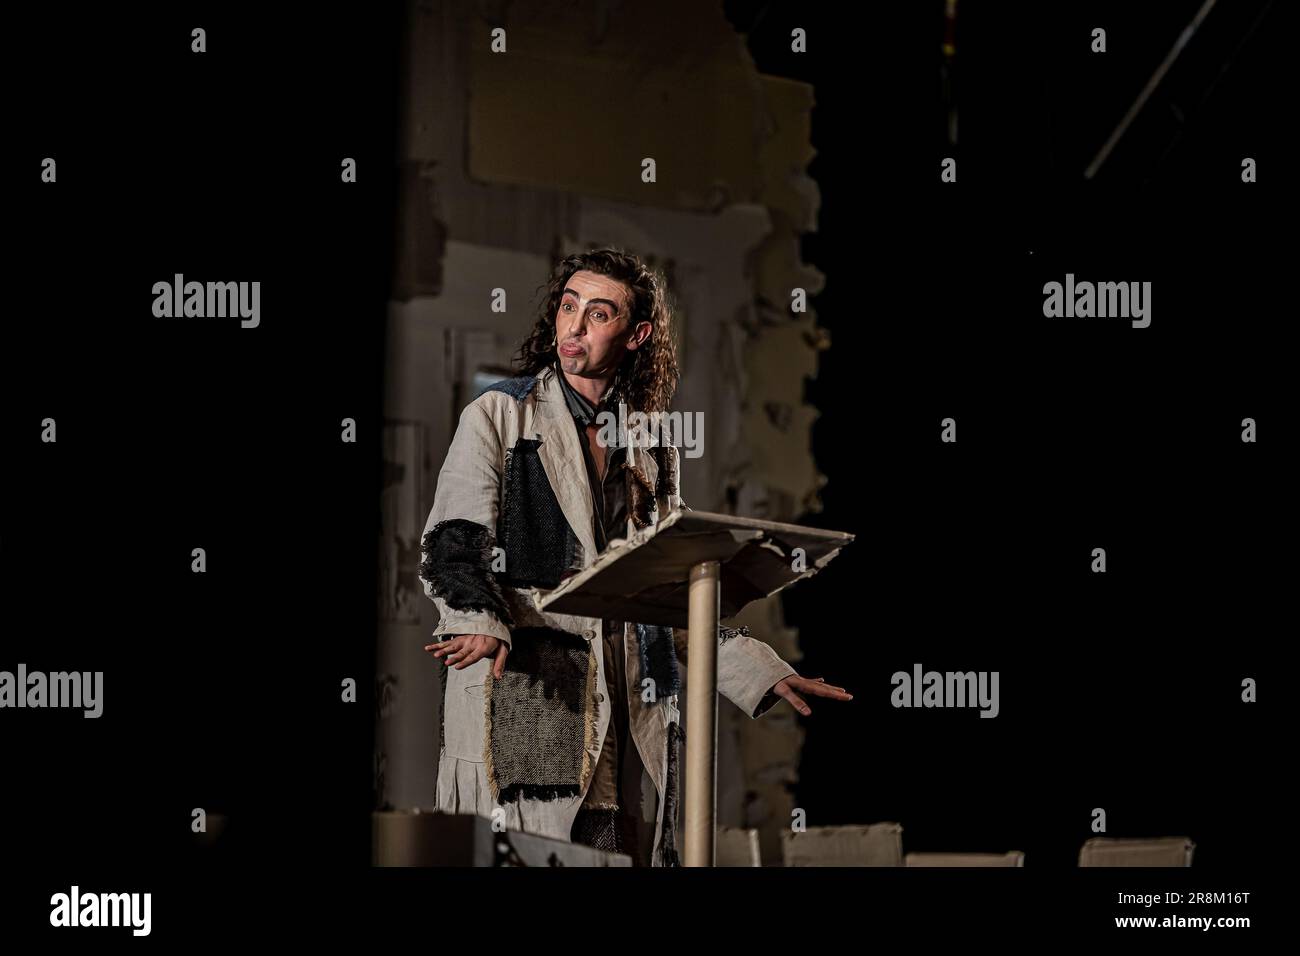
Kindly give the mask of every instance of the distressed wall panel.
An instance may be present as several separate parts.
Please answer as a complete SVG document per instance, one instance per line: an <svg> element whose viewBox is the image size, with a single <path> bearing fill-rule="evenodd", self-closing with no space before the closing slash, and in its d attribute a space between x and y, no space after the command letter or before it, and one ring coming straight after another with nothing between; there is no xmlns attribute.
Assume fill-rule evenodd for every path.
<svg viewBox="0 0 1300 956"><path fill-rule="evenodd" d="M630 4L616 8L581 3L543 2L507 6L499 20L486 21L473 33L469 109L469 170L480 182L564 189L639 204L703 211L758 198L761 188L759 152L765 127L761 81L742 42L716 6L711 19L704 4L691 5L691 29L683 32L671 10L678 4ZM504 26L508 42L504 53L491 53L489 30ZM657 183L643 183L640 173L645 156L657 162Z"/></svg>

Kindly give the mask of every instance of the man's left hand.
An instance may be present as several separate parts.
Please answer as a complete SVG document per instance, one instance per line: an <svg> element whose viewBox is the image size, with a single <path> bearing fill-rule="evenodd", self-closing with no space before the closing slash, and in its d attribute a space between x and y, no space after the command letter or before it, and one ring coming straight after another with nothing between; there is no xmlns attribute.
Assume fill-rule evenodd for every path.
<svg viewBox="0 0 1300 956"><path fill-rule="evenodd" d="M810 714L811 710L800 694L814 695L839 700L852 700L853 696L840 687L825 683L824 678L808 678L797 675L791 675L777 682L771 690L787 700L800 713L806 716Z"/></svg>

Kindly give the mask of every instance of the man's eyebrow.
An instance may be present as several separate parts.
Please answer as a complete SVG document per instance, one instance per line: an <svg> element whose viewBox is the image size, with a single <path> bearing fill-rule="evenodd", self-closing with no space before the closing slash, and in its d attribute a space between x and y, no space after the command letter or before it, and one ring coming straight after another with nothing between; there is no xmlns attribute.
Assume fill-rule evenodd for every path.
<svg viewBox="0 0 1300 956"><path fill-rule="evenodd" d="M610 300L602 298L594 298L589 300L589 303L602 303L608 305L614 313L618 313L620 307L614 302ZM571 295L580 298L576 292L570 288L566 288L562 295Z"/></svg>

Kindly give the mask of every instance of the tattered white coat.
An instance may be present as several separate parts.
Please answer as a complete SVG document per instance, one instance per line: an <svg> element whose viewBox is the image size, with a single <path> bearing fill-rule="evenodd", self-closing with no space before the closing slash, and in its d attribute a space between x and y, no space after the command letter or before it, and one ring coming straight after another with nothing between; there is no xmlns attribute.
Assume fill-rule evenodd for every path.
<svg viewBox="0 0 1300 956"><path fill-rule="evenodd" d="M533 386L522 400L504 391L487 391L464 408L440 475L425 533L443 520L461 518L497 530L506 453L521 437L540 440L538 455L564 515L580 544L583 568L595 559L593 502L578 434L554 370L539 371ZM492 815L494 808L484 764L485 721L484 685L493 662L486 657L466 669L446 668L444 743L440 751L435 804L439 811ZM623 695L629 706L629 731L659 798L652 857L655 865L662 865L669 723L681 723L677 695L649 704L642 703L638 639L634 624L623 624L627 684ZM781 699L769 691L776 682L796 672L765 643L741 634L718 645L718 691L755 719ZM600 619L539 612L533 602L537 589L505 588L516 626L553 626L578 634L593 644L599 667L596 685L599 721L592 756L597 758L611 715ZM586 789L581 795L555 800L519 798L502 805L506 827L567 841ZM422 578L424 594L436 604L440 618L434 638L469 633L490 634L509 644L512 633L493 613L453 609L433 593L429 582ZM655 521L682 505L676 481L656 501ZM629 447L629 460L645 469L651 488L657 487L657 463L651 455ZM675 641L684 684L687 673L685 632L676 632Z"/></svg>

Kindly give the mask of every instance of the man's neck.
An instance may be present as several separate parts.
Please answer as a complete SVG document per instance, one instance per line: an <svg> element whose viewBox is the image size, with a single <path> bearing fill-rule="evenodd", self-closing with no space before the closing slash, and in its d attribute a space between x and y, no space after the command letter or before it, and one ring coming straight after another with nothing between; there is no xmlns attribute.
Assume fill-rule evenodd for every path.
<svg viewBox="0 0 1300 956"><path fill-rule="evenodd" d="M598 378L591 378L569 373L561 367L561 371L571 388L580 394L594 405L598 405L613 378L613 374Z"/></svg>

